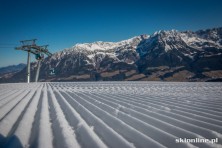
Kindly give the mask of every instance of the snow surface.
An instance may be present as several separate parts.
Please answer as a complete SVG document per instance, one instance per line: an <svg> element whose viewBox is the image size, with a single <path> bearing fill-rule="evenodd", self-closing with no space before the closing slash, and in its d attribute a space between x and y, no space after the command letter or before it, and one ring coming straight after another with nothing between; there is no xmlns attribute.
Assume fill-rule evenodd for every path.
<svg viewBox="0 0 222 148"><path fill-rule="evenodd" d="M207 148L222 147L222 111L221 107L222 103L222 83L204 83L200 82L196 83L178 82L100 82L67 82L65 83L60 82L56 83L36 83L0 84L0 147L48 147L62 148L94 147L104 148L108 147L121 148L149 147L154 148L158 147L162 148L167 147L172 148L176 147L185 148L202 147ZM218 138L218 144L200 143L176 143L175 138L208 138L206 139Z"/></svg>

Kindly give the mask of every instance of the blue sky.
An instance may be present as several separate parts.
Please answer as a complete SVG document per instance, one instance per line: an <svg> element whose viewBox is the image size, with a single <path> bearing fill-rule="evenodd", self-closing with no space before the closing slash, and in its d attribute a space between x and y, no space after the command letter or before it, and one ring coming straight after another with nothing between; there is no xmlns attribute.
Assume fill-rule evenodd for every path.
<svg viewBox="0 0 222 148"><path fill-rule="evenodd" d="M130 38L142 34L151 34L158 30L169 30L174 29L182 31L187 30L194 30L205 29L215 27L222 27L222 21L221 17L222 11L221 7L222 5L222 0L151 0L153 1L145 0L79 0L9 0L0 0L0 67L20 63L26 63L26 53L21 51L17 51L12 47L19 46L19 41L22 40L37 38L37 44L42 45L49 44L49 48L52 53L72 46L77 43L81 43L99 41L118 41Z"/></svg>

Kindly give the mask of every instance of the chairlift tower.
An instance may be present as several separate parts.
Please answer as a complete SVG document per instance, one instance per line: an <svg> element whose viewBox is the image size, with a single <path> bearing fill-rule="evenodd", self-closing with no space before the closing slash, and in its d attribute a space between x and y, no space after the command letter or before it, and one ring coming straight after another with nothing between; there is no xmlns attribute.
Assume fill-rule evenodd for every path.
<svg viewBox="0 0 222 148"><path fill-rule="evenodd" d="M14 48L17 50L22 50L27 52L28 53L27 62L27 83L30 83L30 53L34 54L36 58L37 62L37 67L35 81L36 83L38 80L39 74L41 63L41 62L44 58L44 54L48 55L46 56L51 56L52 54L48 51L47 46L48 48L48 45L40 46L36 45L36 40L38 39L34 39L30 40L26 40L20 41L22 45L22 46Z"/></svg>

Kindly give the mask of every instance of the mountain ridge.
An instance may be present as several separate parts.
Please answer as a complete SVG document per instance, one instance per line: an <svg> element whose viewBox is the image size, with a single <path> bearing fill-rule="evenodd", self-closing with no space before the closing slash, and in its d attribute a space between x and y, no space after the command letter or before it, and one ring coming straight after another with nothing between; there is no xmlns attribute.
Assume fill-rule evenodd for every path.
<svg viewBox="0 0 222 148"><path fill-rule="evenodd" d="M42 63L40 75L40 81L103 81L140 80L147 81L151 80L158 81L203 81L220 80L222 77L222 27L216 28L194 31L181 31L174 30L166 31L164 30L158 31L150 35L142 35L118 42L105 42L99 41L91 43L87 43L77 44L70 48L55 53L50 57L45 58ZM25 81L25 79L21 76L25 77L25 69L14 76L13 80ZM57 74L53 76L49 75L49 69L53 68ZM32 63L32 75L33 75L36 67L36 63Z"/></svg>
<svg viewBox="0 0 222 148"><path fill-rule="evenodd" d="M25 69L26 64L22 63L16 65L12 65L0 67L0 74L5 74L6 73L19 71L23 69L24 67Z"/></svg>
<svg viewBox="0 0 222 148"><path fill-rule="evenodd" d="M26 67L26 64L21 63L16 65L11 65L3 67L0 67L0 80L3 79L9 79L10 78L17 73Z"/></svg>

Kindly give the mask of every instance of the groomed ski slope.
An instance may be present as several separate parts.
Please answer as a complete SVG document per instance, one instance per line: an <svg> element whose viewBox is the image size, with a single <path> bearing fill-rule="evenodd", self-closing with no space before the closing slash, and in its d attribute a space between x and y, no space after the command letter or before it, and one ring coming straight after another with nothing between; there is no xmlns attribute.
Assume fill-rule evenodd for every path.
<svg viewBox="0 0 222 148"><path fill-rule="evenodd" d="M126 148L192 148L196 147L205 148L222 148L222 83L217 83L155 82L72 82L59 83L34 83L0 84L0 148L4 147L59 148ZM176 138L188 138L192 139L199 138L205 138L209 139L218 138L218 143L176 143Z"/></svg>

